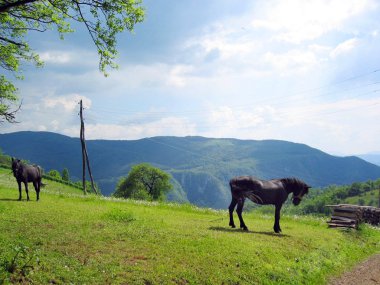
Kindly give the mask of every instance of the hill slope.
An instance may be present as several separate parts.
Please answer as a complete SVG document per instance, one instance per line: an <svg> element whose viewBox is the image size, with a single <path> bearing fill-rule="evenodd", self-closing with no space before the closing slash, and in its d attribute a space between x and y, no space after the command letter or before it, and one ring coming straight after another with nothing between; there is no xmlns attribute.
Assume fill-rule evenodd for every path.
<svg viewBox="0 0 380 285"><path fill-rule="evenodd" d="M94 176L101 188L103 193L107 195L113 192L118 179L126 175L132 165L143 162L148 162L171 173L174 178L175 190L169 198L173 200L188 201L197 205L218 208L224 208L228 205L230 197L228 186L229 179L237 175L251 175L263 178L273 178L294 176L304 180L312 186L325 186L331 184L349 184L356 181L363 181L380 178L380 167L376 166L356 157L335 157L305 145L282 141L269 140L263 141L228 139L212 139L200 137L157 137L131 141L115 141L95 140L87 142L88 150ZM52 133L40 132L20 132L0 135L0 146L6 154L29 160L42 165L45 170L56 169L60 171L66 166L69 170L71 175L79 179L81 172L80 140Z"/></svg>
<svg viewBox="0 0 380 285"><path fill-rule="evenodd" d="M365 226L359 231L341 231L328 229L323 219L282 217L283 234L272 234L273 217L262 216L256 213L245 215L246 222L253 231L247 232L228 228L227 212L195 208L189 205L147 203L99 198L91 196L84 197L75 189L50 181L42 191L40 201L35 203L35 193L31 190L31 201L14 201L18 197L16 183L7 170L0 170L0 283L47 284L232 284L324 284L332 275L336 275L372 254L380 250L380 232Z"/></svg>

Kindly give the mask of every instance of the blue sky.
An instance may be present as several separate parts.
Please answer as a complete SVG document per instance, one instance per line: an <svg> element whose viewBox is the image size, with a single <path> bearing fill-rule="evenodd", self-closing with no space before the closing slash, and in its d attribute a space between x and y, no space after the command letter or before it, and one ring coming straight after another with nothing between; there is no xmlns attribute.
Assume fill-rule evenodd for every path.
<svg viewBox="0 0 380 285"><path fill-rule="evenodd" d="M380 3L374 0L352 1L335 0L243 1L222 0L200 1L176 1L151 0L143 2L146 9L146 20L135 28L134 34L124 34L119 37L119 69L111 71L107 79L98 71L98 59L95 47L83 27L75 25L77 31L61 41L54 31L41 34L29 34L32 46L45 62L44 68L38 69L24 65L25 80L16 82L24 102L16 125L2 124L2 132L11 132L23 130L52 131L75 137L79 136L78 100L84 99L87 139L134 139L164 135L182 136L195 135L210 137L231 137L243 139L278 139L304 143L330 153L344 155L380 151L380 52Z"/></svg>

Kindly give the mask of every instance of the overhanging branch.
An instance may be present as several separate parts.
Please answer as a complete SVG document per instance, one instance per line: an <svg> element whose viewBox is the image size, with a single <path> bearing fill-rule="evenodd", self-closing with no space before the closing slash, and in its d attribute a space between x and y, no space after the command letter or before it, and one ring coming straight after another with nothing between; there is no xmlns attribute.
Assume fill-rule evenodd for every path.
<svg viewBox="0 0 380 285"><path fill-rule="evenodd" d="M14 119L16 118L16 113L21 109L22 103L21 101L21 103L16 110L10 112L6 112L0 115L8 122L11 123L20 123ZM4 122L5 121L0 118L0 122Z"/></svg>
<svg viewBox="0 0 380 285"><path fill-rule="evenodd" d="M0 13L6 12L10 9L14 7L20 6L23 5L34 2L38 1L36 0L24 0L20 1L12 2L7 2L1 5L0 8Z"/></svg>
<svg viewBox="0 0 380 285"><path fill-rule="evenodd" d="M7 42L14 45L19 46L23 46L25 47L26 45L22 43L18 42L16 42L7 38L1 37L0 35L0 40L6 42Z"/></svg>

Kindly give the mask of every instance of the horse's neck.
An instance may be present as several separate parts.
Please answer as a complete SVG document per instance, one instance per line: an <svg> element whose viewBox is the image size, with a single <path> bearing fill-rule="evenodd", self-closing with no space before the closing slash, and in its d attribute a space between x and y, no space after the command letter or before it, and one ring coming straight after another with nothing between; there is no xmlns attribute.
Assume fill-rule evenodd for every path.
<svg viewBox="0 0 380 285"><path fill-rule="evenodd" d="M294 193L294 188L292 187L289 186L291 185L284 183L284 187L286 192L287 192L288 195L292 193Z"/></svg>
<svg viewBox="0 0 380 285"><path fill-rule="evenodd" d="M19 169L19 171L18 172L22 175L25 171L27 167L27 165L22 163L21 162Z"/></svg>
<svg viewBox="0 0 380 285"><path fill-rule="evenodd" d="M291 179L285 178L279 180L282 182L284 188L288 195L291 193L294 193L294 189L293 185L294 186Z"/></svg>

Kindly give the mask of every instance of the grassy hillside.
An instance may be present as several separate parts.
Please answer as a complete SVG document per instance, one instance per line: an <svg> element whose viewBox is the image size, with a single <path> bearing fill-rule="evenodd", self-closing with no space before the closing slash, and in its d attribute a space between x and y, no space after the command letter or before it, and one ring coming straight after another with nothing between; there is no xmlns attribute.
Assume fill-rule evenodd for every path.
<svg viewBox="0 0 380 285"><path fill-rule="evenodd" d="M14 179L10 177L9 170L0 170L0 283L17 282L40 284L119 284L123 283L132 284L324 284L330 276L339 274L359 261L380 250L380 231L365 226L359 231L343 231L328 229L324 220L308 217L282 217L282 235L272 233L273 217L250 213L246 215L246 222L251 231L247 232L228 228L227 212L198 208L188 205L167 204L114 200L91 196L83 197L77 189L49 181L47 187L42 190L40 202L35 202L35 193L31 190L31 201L15 201L18 196Z"/></svg>
<svg viewBox="0 0 380 285"><path fill-rule="evenodd" d="M254 140L218 139L199 137L155 137L132 141L117 141L91 140L87 141L87 145L94 177L104 194L108 195L114 191L119 178L127 175L132 165L147 162L172 174L175 186L173 192L169 194L169 199L177 201L187 201L197 205L224 209L229 202L230 196L228 181L233 177L239 175L251 175L266 179L285 177L296 177L315 187L322 187L333 184L341 185L373 179L378 179L380 175L380 167L367 162L356 157L335 157L306 145L283 141L269 140L260 141ZM10 134L0 134L0 147L7 154L31 161L40 165L47 171L53 169L60 171L67 167L73 180L81 178L81 156L79 139L46 132L20 132Z"/></svg>

